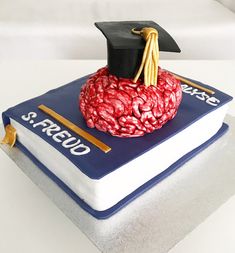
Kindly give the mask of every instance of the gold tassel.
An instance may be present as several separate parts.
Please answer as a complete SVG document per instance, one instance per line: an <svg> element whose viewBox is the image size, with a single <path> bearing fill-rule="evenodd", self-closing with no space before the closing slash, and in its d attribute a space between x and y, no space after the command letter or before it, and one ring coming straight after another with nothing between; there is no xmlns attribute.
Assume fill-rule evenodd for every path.
<svg viewBox="0 0 235 253"><path fill-rule="evenodd" d="M141 64L137 73L133 81L136 83L144 68L144 84L147 86L153 85L156 86L157 84L158 69L159 55L158 35L158 31L155 29L150 27L146 27L139 30L141 31L136 31L134 27L132 30L132 33L140 35L145 39L146 43L143 55Z"/></svg>

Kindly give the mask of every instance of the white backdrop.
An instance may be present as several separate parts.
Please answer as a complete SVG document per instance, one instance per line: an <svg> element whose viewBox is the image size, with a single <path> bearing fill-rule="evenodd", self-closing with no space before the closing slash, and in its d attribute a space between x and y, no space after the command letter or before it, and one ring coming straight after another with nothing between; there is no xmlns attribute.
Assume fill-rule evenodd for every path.
<svg viewBox="0 0 235 253"><path fill-rule="evenodd" d="M113 0L39 0L0 0L0 59L13 59L18 58L29 59L102 59L106 57L106 42L102 34L93 25L94 21L117 20L153 20L158 23L171 33L178 43L182 50L182 54L165 53L160 57L170 59L235 59L235 15L232 9L234 8L235 0L221 0L227 5L225 6L214 0L145 0L121 0L117 1ZM230 6L231 10L226 7Z"/></svg>
<svg viewBox="0 0 235 253"><path fill-rule="evenodd" d="M220 2L233 11L235 11L235 1L233 0L219 0L219 2Z"/></svg>

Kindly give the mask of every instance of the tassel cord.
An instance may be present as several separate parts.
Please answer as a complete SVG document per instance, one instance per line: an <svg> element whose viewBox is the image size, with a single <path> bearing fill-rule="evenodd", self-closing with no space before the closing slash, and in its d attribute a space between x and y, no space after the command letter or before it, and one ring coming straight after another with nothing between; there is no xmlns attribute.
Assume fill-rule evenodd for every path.
<svg viewBox="0 0 235 253"><path fill-rule="evenodd" d="M142 31L137 31L134 29L132 29L132 33L140 35L145 39L146 43L142 59L141 64L133 81L136 83L142 72L143 70L144 72L144 83L146 86L155 85L156 87L157 83L158 69L159 55L158 34L157 30L153 28L146 27L141 30Z"/></svg>

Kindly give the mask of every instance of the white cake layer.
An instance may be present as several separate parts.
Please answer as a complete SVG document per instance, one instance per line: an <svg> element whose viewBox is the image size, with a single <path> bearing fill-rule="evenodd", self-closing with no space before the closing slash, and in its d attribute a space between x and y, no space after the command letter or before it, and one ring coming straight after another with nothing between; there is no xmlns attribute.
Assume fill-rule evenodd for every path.
<svg viewBox="0 0 235 253"><path fill-rule="evenodd" d="M74 192L89 205L94 209L100 211L110 208L140 186L163 171L180 158L209 139L218 131L222 124L225 115L228 108L228 103L218 109L213 111L183 130L179 133L161 144L119 168L111 173L98 180L91 179L80 171L73 163L57 150L38 136L11 118L11 124L16 128L17 132L18 140L40 161L59 178Z"/></svg>

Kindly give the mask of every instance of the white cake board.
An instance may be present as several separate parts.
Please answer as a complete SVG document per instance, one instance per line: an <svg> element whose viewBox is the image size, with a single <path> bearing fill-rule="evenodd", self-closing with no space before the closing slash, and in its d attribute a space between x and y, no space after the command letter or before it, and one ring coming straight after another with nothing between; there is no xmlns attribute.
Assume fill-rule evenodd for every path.
<svg viewBox="0 0 235 253"><path fill-rule="evenodd" d="M235 171L234 167L235 161L235 118L231 116L227 116L225 121L230 125L230 130L221 138L201 153L192 159L170 176L135 200L126 207L110 218L106 220L97 220L84 211L65 193L39 169L17 148L10 149L7 145L0 145L0 146L19 167L64 213L75 225L79 227L98 248L103 252L152 252L165 253L183 238L230 197L235 194ZM3 136L3 127L1 124L1 129L0 136Z"/></svg>

